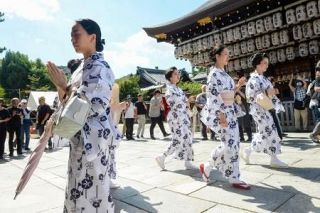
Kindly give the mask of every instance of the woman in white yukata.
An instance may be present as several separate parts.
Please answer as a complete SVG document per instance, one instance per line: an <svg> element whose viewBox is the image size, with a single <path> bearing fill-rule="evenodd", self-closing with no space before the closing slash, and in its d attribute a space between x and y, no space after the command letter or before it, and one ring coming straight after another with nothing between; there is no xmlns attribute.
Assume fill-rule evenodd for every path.
<svg viewBox="0 0 320 213"><path fill-rule="evenodd" d="M207 82L207 102L202 111L201 120L211 129L219 135L221 142L219 146L212 151L210 160L206 163L200 165L200 172L205 182L209 182L210 171L215 166L229 182L233 187L243 189L250 189L250 185L240 180L239 163L239 149L240 141L237 117L245 115L234 101L234 96L236 89L239 89L245 82L245 77L240 78L237 85L235 85L234 81L226 72L224 68L228 64L229 56L229 50L223 45L219 45L214 48L211 56L215 64L210 70Z"/></svg>
<svg viewBox="0 0 320 213"><path fill-rule="evenodd" d="M70 151L68 169L68 177L65 195L64 213L89 213L93 212L98 213L110 213L114 212L114 205L110 193L110 178L113 166L109 164L112 162L109 154L111 149L117 146L121 137L120 134L111 118L110 107L111 92L114 81L114 76L108 64L103 58L102 52L104 42L101 38L101 33L100 28L97 23L89 19L83 19L75 22L77 23L72 27L71 38L72 43L77 53L82 53L84 57L83 69L78 72L73 74L70 87L80 95L84 95L91 103L91 110L84 126L70 141ZM49 74L59 93L59 97L63 97L68 92L66 79L63 71L58 69L53 63L48 62Z"/></svg>
<svg viewBox="0 0 320 213"><path fill-rule="evenodd" d="M165 168L165 158L171 154L175 153L175 158L180 160L184 160L186 169L196 169L198 168L191 163L194 159L194 153L192 147L192 136L189 116L188 114L187 103L188 101L183 91L176 85L180 79L180 75L176 67L171 67L164 76L168 81L165 96L168 103L170 107L170 110L167 116L168 123L171 129L172 137L172 141L165 152L160 156L156 157L156 161L160 168L164 170Z"/></svg>
<svg viewBox="0 0 320 213"><path fill-rule="evenodd" d="M250 113L257 125L258 132L254 134L252 142L250 147L245 149L242 156L248 165L250 156L252 150L258 152L262 152L268 154L271 158L270 162L270 166L278 168L285 168L289 166L287 164L278 159L277 155L281 153L281 139L279 136L275 122L276 118L271 115L281 111L285 111L279 99L275 96L275 91L272 84L263 74L268 69L269 60L267 54L263 53L257 53L252 56L252 64L255 70L251 75L249 80L246 86L246 96L250 105ZM265 109L257 103L257 96L263 93L267 95L272 101L273 109L269 111Z"/></svg>

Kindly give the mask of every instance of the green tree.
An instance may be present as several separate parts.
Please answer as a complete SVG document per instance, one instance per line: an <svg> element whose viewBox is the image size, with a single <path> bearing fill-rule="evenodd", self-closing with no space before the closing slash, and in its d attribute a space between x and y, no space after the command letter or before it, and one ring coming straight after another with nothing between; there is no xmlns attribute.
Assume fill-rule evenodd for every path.
<svg viewBox="0 0 320 213"><path fill-rule="evenodd" d="M201 93L201 88L202 84L197 82L180 82L178 85L181 89L188 92L192 95L199 95L197 94Z"/></svg>
<svg viewBox="0 0 320 213"><path fill-rule="evenodd" d="M26 87L29 83L28 76L28 72L29 74L31 68L31 64L27 56L18 52L7 51L5 56L2 61L2 64L0 72L0 83L5 90L6 96L8 97L17 96L17 91L20 90L25 89Z"/></svg>
<svg viewBox="0 0 320 213"><path fill-rule="evenodd" d="M46 67L39 58L35 60L37 61L31 62L31 67L29 75L28 74L29 85L27 85L27 89L31 90L42 91L55 90L55 88L50 79L47 72Z"/></svg>
<svg viewBox="0 0 320 213"><path fill-rule="evenodd" d="M3 89L1 85L0 87L0 98L6 97L5 96L5 92L4 87Z"/></svg>
<svg viewBox="0 0 320 213"><path fill-rule="evenodd" d="M0 12L0 22L2 22L6 19L2 18L4 15L4 13ZM0 53L1 53L5 50L7 49L5 47L1 48L0 46Z"/></svg>
<svg viewBox="0 0 320 213"><path fill-rule="evenodd" d="M119 83L120 91L120 101L125 100L128 95L129 95L135 99L137 99L136 98L140 91L140 88L138 83L139 81L139 77L131 75L117 80L118 85Z"/></svg>

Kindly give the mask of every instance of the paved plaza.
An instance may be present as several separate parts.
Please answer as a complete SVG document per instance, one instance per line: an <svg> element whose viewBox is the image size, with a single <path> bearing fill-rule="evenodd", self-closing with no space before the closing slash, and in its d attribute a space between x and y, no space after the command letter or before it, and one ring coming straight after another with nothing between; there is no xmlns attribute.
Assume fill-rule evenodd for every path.
<svg viewBox="0 0 320 213"><path fill-rule="evenodd" d="M116 212L130 212L192 213L205 212L209 213L222 212L286 212L290 213L313 212L320 212L320 145L314 144L309 140L306 133L290 133L284 138L282 159L291 166L287 169L273 169L268 166L269 158L263 154L253 153L251 159L251 165L245 165L242 159L240 163L241 177L253 186L249 191L238 190L231 187L216 170L212 171L210 184L203 183L199 171L185 171L182 162L170 158L166 160L167 171L161 171L153 158L164 151L170 140L170 136L164 139L160 138L159 132L157 132L158 140L153 141L148 138L134 141L128 141L124 140L121 144L117 158L120 188L111 191L115 202ZM69 148L65 147L44 154L38 167L22 194L15 200L13 200L15 188L28 159L28 154L24 154L24 157L10 159L6 156L7 161L0 161L0 213L31 213L40 212L49 213L62 212L64 197L64 190L66 183L66 173ZM200 134L196 132L194 146L196 165L208 160L211 150L219 144L219 142L209 141L201 141ZM149 125L147 125L145 137L149 137ZM242 148L248 146L250 143L242 143ZM37 140L33 139L31 143L33 147Z"/></svg>

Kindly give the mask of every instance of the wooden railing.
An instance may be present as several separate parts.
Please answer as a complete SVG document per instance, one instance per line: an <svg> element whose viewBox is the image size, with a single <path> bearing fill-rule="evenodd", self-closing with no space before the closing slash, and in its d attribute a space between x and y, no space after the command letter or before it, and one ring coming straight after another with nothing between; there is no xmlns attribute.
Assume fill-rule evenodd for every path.
<svg viewBox="0 0 320 213"><path fill-rule="evenodd" d="M281 112L280 115L280 119L283 130L284 131L295 131L294 111L294 101L283 101L282 103L285 109L285 112ZM308 130L312 130L314 126L314 123L312 117L312 112L309 108L308 110ZM302 121L302 118L301 119Z"/></svg>

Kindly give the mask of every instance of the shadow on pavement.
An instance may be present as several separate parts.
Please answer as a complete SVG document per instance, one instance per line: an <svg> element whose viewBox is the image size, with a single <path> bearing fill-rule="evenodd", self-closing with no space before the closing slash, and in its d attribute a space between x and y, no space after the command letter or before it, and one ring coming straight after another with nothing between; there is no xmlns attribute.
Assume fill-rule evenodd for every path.
<svg viewBox="0 0 320 213"><path fill-rule="evenodd" d="M116 213L121 212L138 212L138 210L140 210L148 212L157 212L157 210L153 207L156 206L164 204L162 202L156 203L151 203L149 202L150 198L141 194L138 190L135 189L130 186L125 186L127 187L114 189L111 190L111 194L114 198L116 200L121 202L114 202L116 203L115 207L115 211Z"/></svg>
<svg viewBox="0 0 320 213"><path fill-rule="evenodd" d="M281 189L265 184L267 187L252 185L250 190L241 190L231 187L229 183L218 181L214 183L207 186L208 187L219 187L226 191L240 195L248 197L247 199L242 199L243 201L251 203L255 203L258 208L265 210L269 212L286 212L290 213L295 212L320 212L320 208L316 207L311 200L313 198L303 193L291 186L281 186ZM298 195L303 195L300 197L295 198ZM286 196L283 192L287 192Z"/></svg>
<svg viewBox="0 0 320 213"><path fill-rule="evenodd" d="M319 148L320 146L314 143L310 140L291 140L287 141L284 141L281 143L283 147L284 146L298 148L300 148L300 150L307 150L317 148ZM295 139L297 139L296 137Z"/></svg>
<svg viewBox="0 0 320 213"><path fill-rule="evenodd" d="M279 169L273 168L268 165L261 165L262 167L267 168L272 170L276 170L285 172L289 173L294 176L300 177L308 180L316 182L320 182L320 178L319 180L315 180L319 177L320 177L320 168L310 167L300 168L302 167L296 167L290 166L289 168L283 169Z"/></svg>

